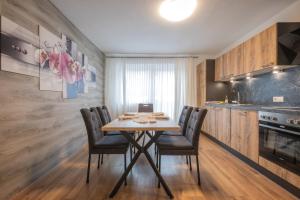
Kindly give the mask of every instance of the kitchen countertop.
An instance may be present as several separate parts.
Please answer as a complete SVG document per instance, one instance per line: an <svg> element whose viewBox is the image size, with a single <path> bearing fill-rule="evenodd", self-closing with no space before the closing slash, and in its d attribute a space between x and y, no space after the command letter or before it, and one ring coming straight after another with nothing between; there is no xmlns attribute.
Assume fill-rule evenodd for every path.
<svg viewBox="0 0 300 200"><path fill-rule="evenodd" d="M238 104L218 103L206 103L205 105L207 106L218 107L234 109L244 110L261 111L269 112L282 113L286 114L299 115L300 117L300 110L293 111L289 110L280 110L273 107L277 107L275 106L258 105L250 104Z"/></svg>

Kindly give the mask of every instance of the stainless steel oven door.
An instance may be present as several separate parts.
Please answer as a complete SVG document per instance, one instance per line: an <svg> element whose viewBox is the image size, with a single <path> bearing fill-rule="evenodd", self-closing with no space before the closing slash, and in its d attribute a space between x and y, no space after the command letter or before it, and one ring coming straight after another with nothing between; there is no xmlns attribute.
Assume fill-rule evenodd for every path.
<svg viewBox="0 0 300 200"><path fill-rule="evenodd" d="M259 155L275 163L288 170L300 175L300 130L296 128L281 125L268 122L260 121L259 126Z"/></svg>

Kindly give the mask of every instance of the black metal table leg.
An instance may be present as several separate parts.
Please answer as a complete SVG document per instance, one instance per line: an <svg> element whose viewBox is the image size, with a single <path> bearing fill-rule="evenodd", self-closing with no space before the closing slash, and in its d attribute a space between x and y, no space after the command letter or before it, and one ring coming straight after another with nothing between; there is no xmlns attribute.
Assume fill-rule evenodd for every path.
<svg viewBox="0 0 300 200"><path fill-rule="evenodd" d="M166 192L170 198L173 198L173 193L172 195L171 191L161 175L155 166L154 162L148 151L147 151L150 146L156 141L160 134L158 131L154 136L148 136L150 137L150 141L143 147L138 144L137 141L132 138L127 132L123 132L123 134L122 135L127 138L127 139L132 145L138 149L137 153L134 156L134 157L125 171L113 189L109 196L111 199L116 194L127 176L136 162L139 156L143 153L144 153L147 159L159 180L163 186Z"/></svg>

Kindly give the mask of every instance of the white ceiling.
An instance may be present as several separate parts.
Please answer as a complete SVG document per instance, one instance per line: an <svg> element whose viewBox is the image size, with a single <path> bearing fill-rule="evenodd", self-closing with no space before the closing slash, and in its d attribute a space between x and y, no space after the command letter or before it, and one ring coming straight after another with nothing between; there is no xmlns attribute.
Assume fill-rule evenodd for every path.
<svg viewBox="0 0 300 200"><path fill-rule="evenodd" d="M105 53L149 54L217 54L227 46L282 10L296 0L198 0L198 6L195 13L187 20L177 23L173 23L166 21L159 16L158 9L161 0L50 0L54 5L63 12L66 17L76 26L94 43Z"/></svg>

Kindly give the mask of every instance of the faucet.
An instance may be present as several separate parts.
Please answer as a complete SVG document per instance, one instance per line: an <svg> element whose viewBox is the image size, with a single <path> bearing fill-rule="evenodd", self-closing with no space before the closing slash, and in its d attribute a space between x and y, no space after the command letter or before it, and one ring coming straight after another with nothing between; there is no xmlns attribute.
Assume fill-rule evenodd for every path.
<svg viewBox="0 0 300 200"><path fill-rule="evenodd" d="M242 103L240 101L240 94L238 90L237 95L237 104L238 104Z"/></svg>

